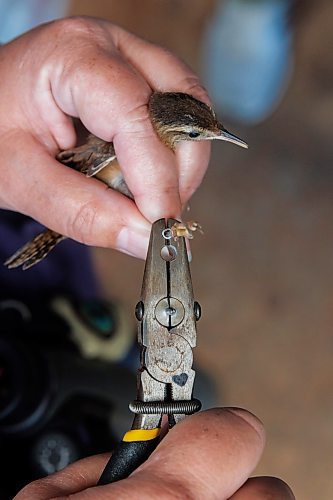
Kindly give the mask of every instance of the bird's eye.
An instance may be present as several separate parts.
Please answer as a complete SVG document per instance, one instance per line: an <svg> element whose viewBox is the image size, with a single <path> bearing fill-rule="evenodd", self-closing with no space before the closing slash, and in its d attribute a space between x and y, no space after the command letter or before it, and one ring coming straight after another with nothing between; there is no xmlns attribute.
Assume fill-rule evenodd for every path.
<svg viewBox="0 0 333 500"><path fill-rule="evenodd" d="M191 131L193 132L189 132L188 136L191 138L195 138L199 137L200 133L199 132Z"/></svg>

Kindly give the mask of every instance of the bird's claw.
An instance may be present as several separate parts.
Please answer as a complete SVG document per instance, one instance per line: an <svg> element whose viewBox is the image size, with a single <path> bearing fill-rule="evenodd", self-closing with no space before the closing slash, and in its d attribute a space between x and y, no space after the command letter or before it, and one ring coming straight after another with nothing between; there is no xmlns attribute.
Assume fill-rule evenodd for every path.
<svg viewBox="0 0 333 500"><path fill-rule="evenodd" d="M203 231L201 226L198 222L194 221L189 221L187 222L177 222L170 228L172 236L175 240L180 237L184 237L189 239L193 239L193 233L197 231L199 231L203 235Z"/></svg>

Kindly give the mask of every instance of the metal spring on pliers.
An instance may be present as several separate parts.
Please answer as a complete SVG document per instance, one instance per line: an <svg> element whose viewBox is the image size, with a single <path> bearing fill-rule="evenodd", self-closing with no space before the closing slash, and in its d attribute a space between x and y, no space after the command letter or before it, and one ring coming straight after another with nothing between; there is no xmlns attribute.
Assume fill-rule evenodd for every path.
<svg viewBox="0 0 333 500"><path fill-rule="evenodd" d="M197 399L190 400L183 400L167 402L159 401L144 402L136 400L129 404L129 408L133 413L140 414L185 414L189 415L195 413L201 409L201 402Z"/></svg>

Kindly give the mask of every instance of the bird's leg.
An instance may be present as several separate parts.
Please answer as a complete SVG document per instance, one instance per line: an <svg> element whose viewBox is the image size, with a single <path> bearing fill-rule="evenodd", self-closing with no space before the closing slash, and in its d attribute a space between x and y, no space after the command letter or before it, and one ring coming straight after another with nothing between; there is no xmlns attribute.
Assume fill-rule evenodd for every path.
<svg viewBox="0 0 333 500"><path fill-rule="evenodd" d="M198 222L194 221L189 221L187 222L178 222L173 225L170 229L171 229L171 233L173 238L176 239L180 237L184 237L189 239L193 239L193 232L198 231L203 235L203 231L201 226Z"/></svg>

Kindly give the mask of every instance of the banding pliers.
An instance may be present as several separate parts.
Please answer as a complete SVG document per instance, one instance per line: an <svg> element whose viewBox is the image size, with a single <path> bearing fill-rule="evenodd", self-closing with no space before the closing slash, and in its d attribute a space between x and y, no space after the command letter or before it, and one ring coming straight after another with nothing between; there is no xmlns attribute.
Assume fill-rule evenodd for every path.
<svg viewBox="0 0 333 500"><path fill-rule="evenodd" d="M137 399L128 405L135 415L131 430L128 431L114 451L102 474L98 484L103 485L126 478L149 457L158 444L160 435L162 416L168 415L169 428L173 426L186 416L200 410L201 402L192 398L195 373L192 368L193 358L192 350L196 344L196 321L200 318L201 310L199 304L194 301L185 237L174 237L173 226L179 222L173 219L161 219L153 223L143 279L141 299L136 308L136 317L138 321L138 340L141 350L141 366L138 372L138 386Z"/></svg>

